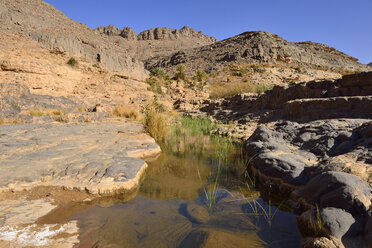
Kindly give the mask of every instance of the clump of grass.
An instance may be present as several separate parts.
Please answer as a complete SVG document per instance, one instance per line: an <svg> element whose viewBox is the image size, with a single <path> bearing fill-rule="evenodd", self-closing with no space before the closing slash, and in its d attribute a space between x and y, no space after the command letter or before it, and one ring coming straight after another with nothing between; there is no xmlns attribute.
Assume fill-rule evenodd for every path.
<svg viewBox="0 0 372 248"><path fill-rule="evenodd" d="M150 104L146 105L144 112L145 113L144 126L145 130L157 141L162 142L164 141L167 131L167 122L166 118L162 113L161 108L157 102L156 97L153 102Z"/></svg>
<svg viewBox="0 0 372 248"><path fill-rule="evenodd" d="M209 85L210 97L212 99L218 99L230 97L243 93L256 93L260 94L272 89L274 87L273 85L269 85L263 84L255 85L248 81L248 78L243 80L248 82L236 83L216 83Z"/></svg>
<svg viewBox="0 0 372 248"><path fill-rule="evenodd" d="M219 161L217 169L217 172L213 184L212 182L212 187L209 191L206 187L203 187L205 198L205 202L209 212L213 212L213 211L215 208L217 201L216 203L218 189L218 185L219 179L221 172L221 162ZM202 180L201 177L199 169L197 169L200 180Z"/></svg>
<svg viewBox="0 0 372 248"><path fill-rule="evenodd" d="M73 57L71 57L67 62L67 64L73 67L77 66L78 65L78 61Z"/></svg>
<svg viewBox="0 0 372 248"><path fill-rule="evenodd" d="M116 106L113 111L112 114L113 117L121 117L128 118L132 120L136 120L139 119L140 115L139 116L139 111L135 109L126 107L124 106Z"/></svg>
<svg viewBox="0 0 372 248"><path fill-rule="evenodd" d="M210 98L213 99L218 99L222 98L231 97L238 94L245 93L255 92L255 86L251 83L247 82L249 83L215 83L208 86L208 88L210 92Z"/></svg>
<svg viewBox="0 0 372 248"><path fill-rule="evenodd" d="M55 119L55 121L63 123L68 123L69 121L68 117L66 116L61 115L59 116Z"/></svg>
<svg viewBox="0 0 372 248"><path fill-rule="evenodd" d="M14 101L11 101L10 103L13 108L19 108L19 106L18 102Z"/></svg>
<svg viewBox="0 0 372 248"><path fill-rule="evenodd" d="M325 221L322 218L320 212L319 206L317 204L316 207L316 227L314 227L315 233L317 235L319 235L322 231L325 225Z"/></svg>
<svg viewBox="0 0 372 248"><path fill-rule="evenodd" d="M256 85L256 89L255 92L259 94L263 93L270 90L274 87L274 85L262 84L258 85Z"/></svg>
<svg viewBox="0 0 372 248"><path fill-rule="evenodd" d="M25 123L25 120L21 118L6 118L2 116L0 116L0 125L6 125L21 124Z"/></svg>
<svg viewBox="0 0 372 248"><path fill-rule="evenodd" d="M33 116L60 116L66 113L66 111L58 109L30 109L29 112L30 115Z"/></svg>
<svg viewBox="0 0 372 248"><path fill-rule="evenodd" d="M78 106L77 109L78 112L86 112L86 108L82 106Z"/></svg>
<svg viewBox="0 0 372 248"><path fill-rule="evenodd" d="M250 209L249 210L248 215L252 215L253 217L258 218L262 217L269 226L270 227L271 227L276 214L281 206L278 206L273 212L273 206L271 202L271 199L269 199L267 207L265 207L254 197L246 197L244 195L242 199L238 199L240 202L240 200L244 200L248 205ZM243 192L247 192L250 194L248 195L253 195L251 188L247 182L246 185L246 189L240 189L240 190L243 196L244 194Z"/></svg>
<svg viewBox="0 0 372 248"><path fill-rule="evenodd" d="M200 134L209 135L211 131L215 128L216 128L216 124L214 123L209 119L204 117L205 118L198 118L186 117L182 117L180 121L182 127L189 130L194 134Z"/></svg>

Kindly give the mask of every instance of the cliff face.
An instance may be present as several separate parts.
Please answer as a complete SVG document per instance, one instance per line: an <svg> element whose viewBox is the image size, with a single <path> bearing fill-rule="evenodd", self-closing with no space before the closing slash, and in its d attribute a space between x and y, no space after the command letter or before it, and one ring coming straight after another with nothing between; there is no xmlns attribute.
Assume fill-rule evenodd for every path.
<svg viewBox="0 0 372 248"><path fill-rule="evenodd" d="M146 61L145 65L148 70L158 66L166 68L173 68L178 64L184 63L190 70L194 70L198 68L206 70L217 67L221 67L233 63L240 64L261 63L265 63L302 66L314 68L326 68L338 70L368 70L365 65L358 63L356 59L333 48L323 44L308 42L304 42L296 43L287 41L274 34L263 31L257 31L253 32L246 32L231 38L202 47L177 52L168 56L160 56L152 58Z"/></svg>
<svg viewBox="0 0 372 248"><path fill-rule="evenodd" d="M216 42L216 38L205 35L201 32L197 32L192 28L186 26L180 29L174 29L163 27L159 27L143 31L138 34L130 27L125 27L121 30L113 25L110 25L106 27L99 26L96 30L104 36L115 42L118 46L127 48L127 49L131 56L143 61L155 56L166 56L178 51L181 50L199 47L212 44Z"/></svg>
<svg viewBox="0 0 372 248"><path fill-rule="evenodd" d="M142 79L147 75L141 62L134 60L128 53L125 48L118 46L110 39L101 35L96 31L89 28L83 24L72 20L56 9L52 5L48 4L41 0L2 0L0 3L0 29L7 32L16 33L28 36L42 44L47 48L51 50L57 50L63 52L67 52L75 56L82 56L90 60L94 63L98 63L110 70L121 71L135 78ZM109 31L114 33L114 30Z"/></svg>
<svg viewBox="0 0 372 248"><path fill-rule="evenodd" d="M125 27L121 30L113 25L110 25L106 27L101 26L96 29L101 33L111 36L120 36L128 40L175 40L187 38L198 40L199 42L212 43L217 42L216 38L210 36L204 35L201 31L197 32L192 28L185 26L180 29L173 29L165 27L159 27L143 31L141 33L137 34L133 29L129 27Z"/></svg>

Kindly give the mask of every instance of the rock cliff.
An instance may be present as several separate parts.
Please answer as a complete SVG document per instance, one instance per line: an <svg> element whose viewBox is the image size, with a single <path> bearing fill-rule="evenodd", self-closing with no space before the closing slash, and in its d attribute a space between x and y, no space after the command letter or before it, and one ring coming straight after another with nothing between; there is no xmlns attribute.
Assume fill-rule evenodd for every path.
<svg viewBox="0 0 372 248"><path fill-rule="evenodd" d="M120 36L126 39L131 40L173 40L187 38L194 38L207 43L213 43L217 41L216 38L210 36L204 35L202 31L197 32L192 28L185 26L180 29L173 29L165 27L159 27L143 31L141 33L137 34L133 29L129 27L125 27L121 30L113 25L110 25L106 27L101 26L96 29L101 33L111 36Z"/></svg>
<svg viewBox="0 0 372 248"><path fill-rule="evenodd" d="M113 25L105 27L100 26L95 30L107 38L108 38L114 42L119 46L127 49L131 56L137 59L144 61L154 56L165 56L180 50L194 48L212 44L216 42L216 38L210 36L204 35L201 31L197 32L192 28L185 26L180 29L173 29L165 27L159 27L143 31L138 34L130 27L125 27L121 30Z"/></svg>
<svg viewBox="0 0 372 248"><path fill-rule="evenodd" d="M82 56L111 70L126 72L127 74L140 79L145 78L146 73L141 62L135 60L129 55L124 47L119 47L108 38L100 35L95 31L89 28L85 25L72 20L56 9L51 5L41 0L24 0L20 1L8 0L3 0L0 4L0 29L9 32L16 33L28 36L42 44L47 48L51 50L57 50L61 52L67 52L75 56ZM112 30L106 32L116 32L113 28Z"/></svg>

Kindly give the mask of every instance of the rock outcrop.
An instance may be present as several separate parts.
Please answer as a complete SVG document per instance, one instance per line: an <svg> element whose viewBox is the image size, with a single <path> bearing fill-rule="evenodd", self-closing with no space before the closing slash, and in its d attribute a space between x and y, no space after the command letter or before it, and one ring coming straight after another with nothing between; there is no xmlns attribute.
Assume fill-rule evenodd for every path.
<svg viewBox="0 0 372 248"><path fill-rule="evenodd" d="M306 211L299 217L298 222L305 236L314 238L304 241L306 244L320 242L317 237L323 237L321 242L332 243L334 247L364 247L371 238L368 229L372 196L372 100L372 72L352 75L348 75L339 80L333 81L309 82L287 87L276 87L267 93L255 99L247 99L245 107L252 112L257 111L266 117L261 118L262 123L276 121L272 124L268 123L258 127L246 142L245 149L247 153L251 158L250 169L258 178L271 188L290 196L296 203L288 203L300 212Z"/></svg>
<svg viewBox="0 0 372 248"><path fill-rule="evenodd" d="M366 65L368 66L372 66L372 62L368 64Z"/></svg>
<svg viewBox="0 0 372 248"><path fill-rule="evenodd" d="M161 150L152 138L142 132L142 125L133 123L106 122L102 123L79 125L74 124L24 125L8 125L1 128L0 162L1 178L0 191L9 190L18 191L24 189L28 189L38 186L56 186L86 191L92 194L111 194L122 191L131 190L138 185L139 180L147 165L141 158L156 156ZM18 132L24 133L21 137ZM14 147L10 151L9 147Z"/></svg>
<svg viewBox="0 0 372 248"><path fill-rule="evenodd" d="M198 48L180 51L168 56L160 56L152 58L146 61L145 65L148 70L158 66L171 69L177 65L183 63L192 71L199 69L203 69L209 71L216 67L221 67L230 63L241 64L262 63L291 65L338 70L347 70L351 71L362 70L367 70L367 66L359 63L358 64L356 59L333 48L323 44L308 42L289 42L274 34L263 31L256 31L252 32L246 32L231 38Z"/></svg>
<svg viewBox="0 0 372 248"><path fill-rule="evenodd" d="M125 28L121 31L120 36L126 39L130 40L134 40L138 39L138 35L137 34L132 28L128 27L123 27Z"/></svg>
<svg viewBox="0 0 372 248"><path fill-rule="evenodd" d="M141 62L135 60L129 55L124 47L119 47L108 38L100 35L95 31L89 28L85 25L72 20L56 9L52 5L48 4L41 0L29 0L21 1L5 0L0 2L0 28L6 32L19 33L23 35L28 36L42 44L48 49L63 52L67 52L74 56L82 56L111 70L120 71L125 72L135 78L142 79L146 78L146 73ZM113 27L105 29L107 33L114 33L115 29Z"/></svg>
<svg viewBox="0 0 372 248"><path fill-rule="evenodd" d="M223 118L230 117L244 124L244 118L248 121L254 118L258 118L260 122L268 122L283 119L304 123L310 121L322 119L347 118L372 118L372 114L371 110L372 104L372 72L364 72L358 74L346 75L339 79L335 80L319 81L317 80L284 86L274 86L272 90L268 91L264 94L258 95L252 94L240 95L223 100L213 101L208 105L203 107L201 110L213 115L218 118Z"/></svg>
<svg viewBox="0 0 372 248"><path fill-rule="evenodd" d="M173 29L165 27L159 27L143 31L137 35L133 29L129 27L125 27L121 30L113 25L110 25L106 27L99 26L97 29L99 32L110 36L120 36L126 39L131 40L173 40L185 38L193 38L198 39L199 42L204 41L207 43L213 43L217 41L216 38L210 36L204 35L201 31L197 32L192 28L185 26L180 29Z"/></svg>
<svg viewBox="0 0 372 248"><path fill-rule="evenodd" d="M130 27L124 27L122 31L116 27L110 25L106 27L99 27L95 30L100 33L105 37L111 40L120 47L127 49L131 56L140 60L144 61L154 56L165 56L180 50L199 47L215 43L217 40L213 37L205 35L201 32L197 32L192 28L186 26L180 29L174 29L163 27L159 27L143 31L138 34Z"/></svg>

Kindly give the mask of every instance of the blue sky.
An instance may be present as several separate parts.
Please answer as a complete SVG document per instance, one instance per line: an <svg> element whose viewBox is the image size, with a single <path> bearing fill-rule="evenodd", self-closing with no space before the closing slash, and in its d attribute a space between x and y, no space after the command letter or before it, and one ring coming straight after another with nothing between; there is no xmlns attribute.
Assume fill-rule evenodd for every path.
<svg viewBox="0 0 372 248"><path fill-rule="evenodd" d="M220 40L248 31L257 30L264 30L276 34L289 41L310 41L324 43L357 58L363 63L372 62L372 0L240 0L193 0L183 1L159 0L155 1L145 0L134 0L130 1L120 0L45 0L74 20L87 24L91 28L112 24L120 28L130 26L138 33L143 30L160 26L161 27L180 28L186 25L202 31L206 34L213 36Z"/></svg>

